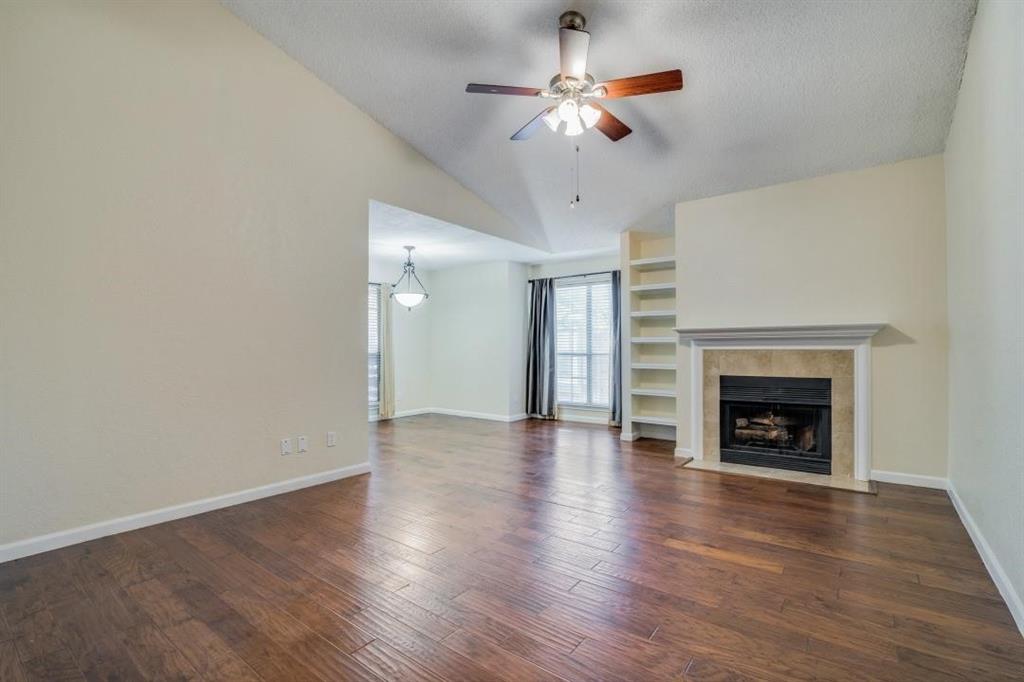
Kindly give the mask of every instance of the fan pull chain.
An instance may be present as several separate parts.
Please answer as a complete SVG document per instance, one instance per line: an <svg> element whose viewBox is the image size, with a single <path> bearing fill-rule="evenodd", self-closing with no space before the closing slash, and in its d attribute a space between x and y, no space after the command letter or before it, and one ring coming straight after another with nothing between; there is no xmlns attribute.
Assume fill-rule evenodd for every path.
<svg viewBox="0 0 1024 682"><path fill-rule="evenodd" d="M570 190L572 194L573 180L575 177L575 200L570 199L570 209L575 208L580 201L580 150L579 145L575 145L575 174L572 167L570 169Z"/></svg>
<svg viewBox="0 0 1024 682"><path fill-rule="evenodd" d="M577 204L580 202L580 149L579 145L575 145L576 157L576 196L575 200Z"/></svg>
<svg viewBox="0 0 1024 682"><path fill-rule="evenodd" d="M570 195L572 195L572 189L574 181L574 170L572 166L570 166ZM575 209L575 203L571 196L569 204L570 209Z"/></svg>

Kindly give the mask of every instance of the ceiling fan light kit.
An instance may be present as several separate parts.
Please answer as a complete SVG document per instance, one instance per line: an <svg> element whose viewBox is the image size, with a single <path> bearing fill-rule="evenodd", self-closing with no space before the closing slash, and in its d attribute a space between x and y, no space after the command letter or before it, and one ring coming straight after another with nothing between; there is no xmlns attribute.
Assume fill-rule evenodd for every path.
<svg viewBox="0 0 1024 682"><path fill-rule="evenodd" d="M632 133L630 128L603 107L597 100L618 98L680 90L683 86L682 73L679 69L601 82L596 82L593 76L586 72L590 35L585 29L586 21L582 14L569 10L559 17L560 72L551 79L547 89L470 83L466 88L468 93L495 94L541 97L558 101L542 111L512 136L514 141L529 139L543 123L554 133L561 128L564 135L572 137L582 134L585 130L595 127L614 142Z"/></svg>

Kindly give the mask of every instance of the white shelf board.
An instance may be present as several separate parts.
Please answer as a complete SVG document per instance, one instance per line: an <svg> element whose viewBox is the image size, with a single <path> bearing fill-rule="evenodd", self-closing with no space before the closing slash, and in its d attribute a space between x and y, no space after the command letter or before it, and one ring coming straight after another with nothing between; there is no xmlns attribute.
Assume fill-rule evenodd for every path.
<svg viewBox="0 0 1024 682"><path fill-rule="evenodd" d="M651 336L653 337L632 337L631 342L635 344L670 344L675 345L677 342L677 338L672 336L658 337Z"/></svg>
<svg viewBox="0 0 1024 682"><path fill-rule="evenodd" d="M677 366L673 363L654 363L636 362L631 365L631 368L635 370L652 370L675 371Z"/></svg>
<svg viewBox="0 0 1024 682"><path fill-rule="evenodd" d="M635 396L659 397L670 398L676 398L676 391L672 389L636 388L633 388L630 393Z"/></svg>
<svg viewBox="0 0 1024 682"><path fill-rule="evenodd" d="M637 311L631 312L631 318L674 318L676 314L674 310L660 310L656 311Z"/></svg>
<svg viewBox="0 0 1024 682"><path fill-rule="evenodd" d="M676 426L676 419L671 417L653 416L633 415L630 421L637 423L670 426Z"/></svg>
<svg viewBox="0 0 1024 682"><path fill-rule="evenodd" d="M636 293L649 293L675 291L676 287L675 283L666 283L662 284L651 284L635 285L630 287L630 291Z"/></svg>
<svg viewBox="0 0 1024 682"><path fill-rule="evenodd" d="M649 271L671 269L675 267L676 260L674 256L659 257L635 259L630 261L630 266L639 271Z"/></svg>

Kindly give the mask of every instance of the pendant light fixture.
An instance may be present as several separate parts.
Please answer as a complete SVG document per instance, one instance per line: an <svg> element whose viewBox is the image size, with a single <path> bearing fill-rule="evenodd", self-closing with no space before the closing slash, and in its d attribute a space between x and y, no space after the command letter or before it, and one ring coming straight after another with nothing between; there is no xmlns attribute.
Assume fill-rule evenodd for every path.
<svg viewBox="0 0 1024 682"><path fill-rule="evenodd" d="M403 272L400 278L392 286L391 297L409 310L423 302L429 295L415 272L415 266L412 259L412 252L415 246L403 246L407 253L407 258L403 266ZM414 279L420 291L415 291L412 285ZM400 288L404 279L406 287Z"/></svg>

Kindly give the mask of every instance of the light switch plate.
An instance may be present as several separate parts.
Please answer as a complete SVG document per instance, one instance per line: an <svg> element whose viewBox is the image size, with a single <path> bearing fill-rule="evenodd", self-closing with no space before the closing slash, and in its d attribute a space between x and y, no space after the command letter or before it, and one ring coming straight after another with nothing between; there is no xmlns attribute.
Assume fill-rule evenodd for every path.
<svg viewBox="0 0 1024 682"><path fill-rule="evenodd" d="M301 435L297 437L298 443L298 453L308 452L308 441L306 436Z"/></svg>
<svg viewBox="0 0 1024 682"><path fill-rule="evenodd" d="M333 447L337 445L337 433L332 431L327 431L326 444L329 447Z"/></svg>
<svg viewBox="0 0 1024 682"><path fill-rule="evenodd" d="M284 456L292 454L292 442L290 438L285 438L280 441L280 454Z"/></svg>

